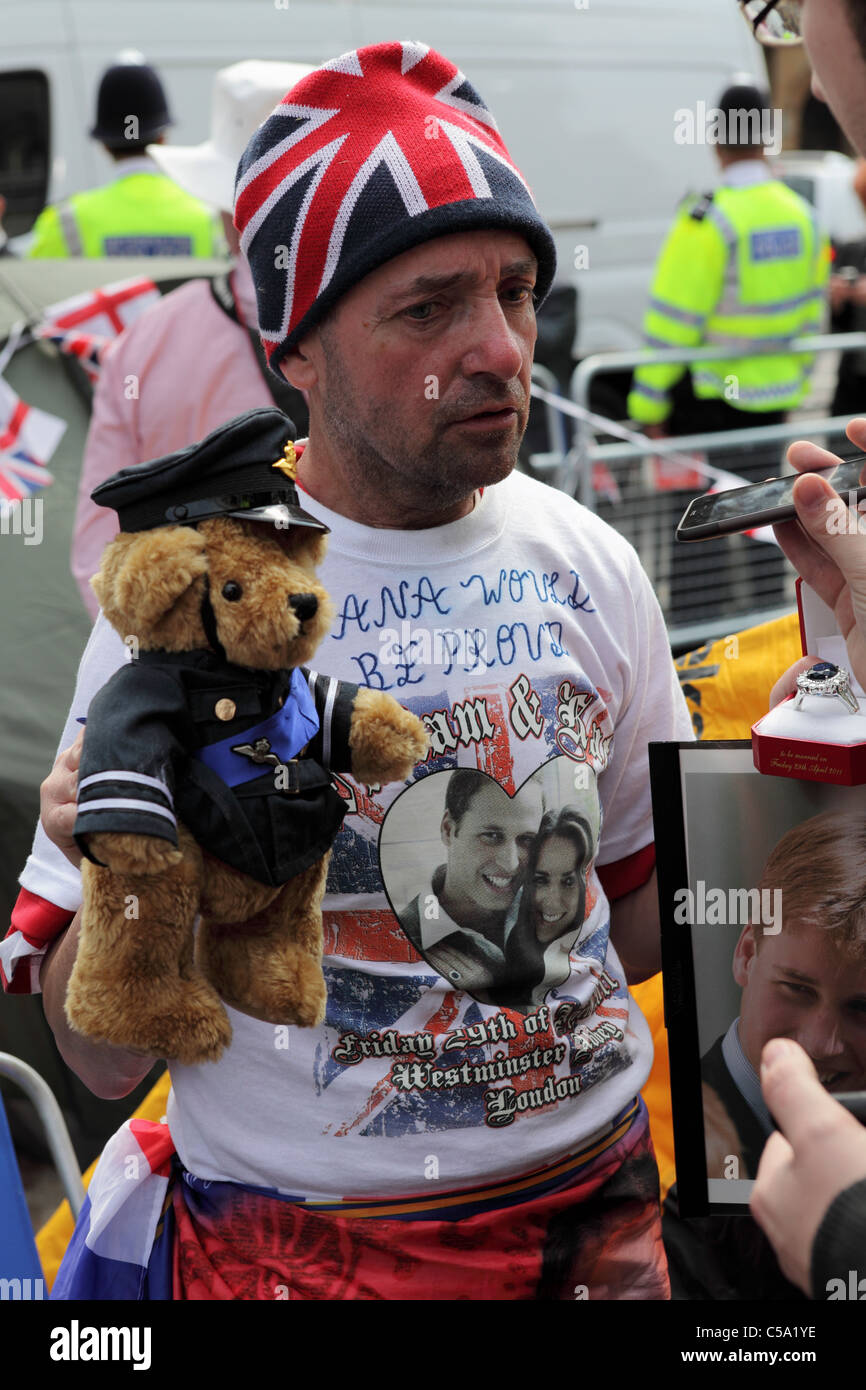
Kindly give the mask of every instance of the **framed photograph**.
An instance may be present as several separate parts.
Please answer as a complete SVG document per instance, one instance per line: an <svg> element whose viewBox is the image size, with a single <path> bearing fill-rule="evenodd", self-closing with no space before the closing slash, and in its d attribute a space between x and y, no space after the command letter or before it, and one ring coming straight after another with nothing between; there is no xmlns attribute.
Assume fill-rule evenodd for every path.
<svg viewBox="0 0 866 1390"><path fill-rule="evenodd" d="M811 1056L822 1082L832 1092L866 1091L866 786L849 787L761 774L755 769L750 741L649 745L661 915L665 1012L669 1046L679 1209L684 1217L746 1210L763 1147L774 1126L757 1079L762 1048L772 1036L793 1037Z"/></svg>

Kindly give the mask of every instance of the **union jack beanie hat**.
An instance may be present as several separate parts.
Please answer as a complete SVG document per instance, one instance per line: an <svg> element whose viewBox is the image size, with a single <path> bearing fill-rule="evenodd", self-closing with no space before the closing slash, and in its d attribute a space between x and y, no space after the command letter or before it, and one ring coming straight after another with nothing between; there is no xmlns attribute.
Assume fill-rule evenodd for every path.
<svg viewBox="0 0 866 1390"><path fill-rule="evenodd" d="M481 97L454 64L422 43L392 42L357 49L323 65L296 84L255 133L241 159L236 176L234 221L255 282L260 336L270 366L277 374L280 360L352 286L377 267L418 244L449 233L488 228L511 230L524 236L538 261L536 299L539 304L549 290L555 270L555 244Z"/></svg>

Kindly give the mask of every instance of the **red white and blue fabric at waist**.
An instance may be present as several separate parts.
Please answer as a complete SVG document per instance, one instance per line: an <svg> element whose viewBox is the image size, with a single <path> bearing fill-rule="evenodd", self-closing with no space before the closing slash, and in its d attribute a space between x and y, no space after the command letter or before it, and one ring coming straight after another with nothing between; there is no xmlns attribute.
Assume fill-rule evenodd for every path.
<svg viewBox="0 0 866 1390"><path fill-rule="evenodd" d="M263 1200L294 1204L306 1212L345 1218L386 1219L399 1222L451 1222L529 1202L580 1183L597 1162L625 1136L640 1116L646 1124L646 1109L637 1097L591 1143L553 1165L509 1180L431 1197L426 1194L394 1199L351 1199L309 1202L289 1194L243 1185L202 1180L181 1167L167 1125L135 1119L127 1122L107 1144L94 1175L51 1295L54 1300L160 1300L173 1298L173 1253L175 1222L172 1194L178 1182L216 1207L243 1191Z"/></svg>

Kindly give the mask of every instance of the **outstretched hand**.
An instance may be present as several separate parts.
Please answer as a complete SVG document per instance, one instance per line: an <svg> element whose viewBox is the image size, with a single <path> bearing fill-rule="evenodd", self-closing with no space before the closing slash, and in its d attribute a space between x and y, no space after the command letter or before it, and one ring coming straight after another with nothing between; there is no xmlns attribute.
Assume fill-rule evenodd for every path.
<svg viewBox="0 0 866 1390"><path fill-rule="evenodd" d="M793 494L798 520L786 522L774 528L780 547L804 580L834 612L839 629L846 641L850 672L866 689L866 516L851 510L825 478L813 474L796 481ZM796 441L788 450L788 460L799 474L836 465L841 461L827 450L807 441ZM846 430L849 440L866 452L866 417L851 420ZM792 693L797 669L812 664L816 658L808 658L781 678L790 686L782 693Z"/></svg>
<svg viewBox="0 0 866 1390"><path fill-rule="evenodd" d="M772 1243L784 1274L808 1295L823 1297L826 1291L811 1289L811 1259L814 1240L821 1222L834 1199L848 1187L866 1177L866 1129L823 1088L810 1058L792 1039L776 1038L766 1043L761 1060L761 1081L764 1098L779 1128L766 1142L751 1199L751 1212Z"/></svg>

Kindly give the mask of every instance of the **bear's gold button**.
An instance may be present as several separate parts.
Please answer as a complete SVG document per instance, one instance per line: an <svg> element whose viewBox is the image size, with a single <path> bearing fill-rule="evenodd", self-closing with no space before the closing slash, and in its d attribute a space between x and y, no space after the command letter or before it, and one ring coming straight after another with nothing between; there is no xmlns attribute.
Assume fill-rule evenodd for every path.
<svg viewBox="0 0 866 1390"><path fill-rule="evenodd" d="M216 702L214 709L214 713L217 719L221 721L230 721L236 716L236 706L235 702L227 698L222 698Z"/></svg>

